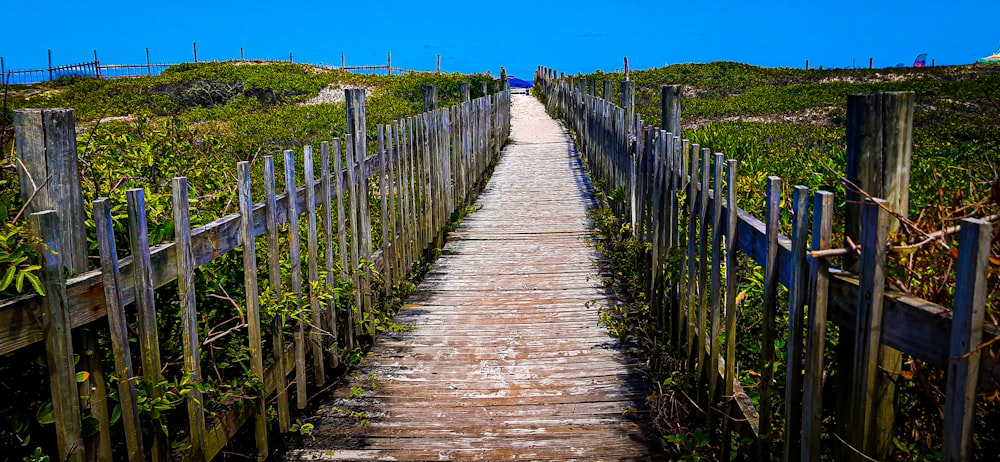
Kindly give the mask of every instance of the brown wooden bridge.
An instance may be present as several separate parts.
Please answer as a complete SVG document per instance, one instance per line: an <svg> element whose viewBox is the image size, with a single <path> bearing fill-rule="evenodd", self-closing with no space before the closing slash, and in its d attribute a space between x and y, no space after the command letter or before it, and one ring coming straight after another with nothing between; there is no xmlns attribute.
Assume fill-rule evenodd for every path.
<svg viewBox="0 0 1000 462"><path fill-rule="evenodd" d="M313 418L315 440L303 438L303 447L287 451L285 460L318 459L324 460L383 459L387 460L518 459L646 460L651 456L643 426L645 379L635 363L598 323L598 306L614 302L602 288L586 212L593 199L589 180L565 130L545 113L543 106L532 97L513 96L511 139L475 209L449 237L441 256L394 320L407 328L406 332L383 335L355 372L334 392L332 401L321 406Z"/></svg>

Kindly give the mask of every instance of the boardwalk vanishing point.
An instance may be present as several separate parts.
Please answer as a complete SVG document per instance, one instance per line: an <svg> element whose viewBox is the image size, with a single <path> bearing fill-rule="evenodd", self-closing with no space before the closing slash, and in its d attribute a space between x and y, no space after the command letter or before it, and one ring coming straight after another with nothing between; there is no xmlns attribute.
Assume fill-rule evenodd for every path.
<svg viewBox="0 0 1000 462"><path fill-rule="evenodd" d="M593 203L592 188L565 129L545 113L543 106L531 96L513 96L511 139L475 208L449 237L440 257L394 320L408 329L402 333L384 333L360 365L308 421L314 424L314 440L307 437L283 455L287 460L649 460L654 452L645 428L647 391L640 365L598 323L598 307L613 302L602 286L586 212Z"/></svg>

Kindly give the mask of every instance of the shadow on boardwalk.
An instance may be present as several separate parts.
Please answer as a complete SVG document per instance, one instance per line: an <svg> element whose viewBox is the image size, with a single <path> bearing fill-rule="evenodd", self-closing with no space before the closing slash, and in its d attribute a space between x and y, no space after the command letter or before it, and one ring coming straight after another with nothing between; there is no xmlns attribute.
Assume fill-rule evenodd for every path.
<svg viewBox="0 0 1000 462"><path fill-rule="evenodd" d="M514 97L512 139L474 211L449 238L441 256L395 319L409 330L383 335L357 370L308 421L315 424L314 440L305 436L284 454L285 460L385 460L518 459L647 460L655 456L647 430L646 383L637 360L631 359L598 323L597 306L611 302L602 287L585 211L594 203L591 184L564 129L545 114L541 105L529 97Z"/></svg>

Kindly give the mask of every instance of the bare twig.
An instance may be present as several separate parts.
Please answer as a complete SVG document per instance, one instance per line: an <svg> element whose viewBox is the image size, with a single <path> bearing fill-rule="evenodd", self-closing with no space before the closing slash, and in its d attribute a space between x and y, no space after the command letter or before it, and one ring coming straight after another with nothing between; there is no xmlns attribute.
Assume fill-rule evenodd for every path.
<svg viewBox="0 0 1000 462"><path fill-rule="evenodd" d="M924 240L914 244L891 247L895 250L907 250L920 247L937 239L940 239L956 233L960 231L960 225L956 225L928 234ZM1000 219L1000 213L984 217L979 219L989 222L993 222Z"/></svg>
<svg viewBox="0 0 1000 462"><path fill-rule="evenodd" d="M52 177L51 173L42 184L42 185L35 188L32 193L22 206L18 212L13 219L13 222L17 222L25 211L31 202L33 201L40 189L46 185Z"/></svg>

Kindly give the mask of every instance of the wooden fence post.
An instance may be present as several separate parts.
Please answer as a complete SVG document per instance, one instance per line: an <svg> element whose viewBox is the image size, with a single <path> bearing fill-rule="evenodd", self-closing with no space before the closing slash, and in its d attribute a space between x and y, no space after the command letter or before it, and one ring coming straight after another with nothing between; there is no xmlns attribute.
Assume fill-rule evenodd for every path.
<svg viewBox="0 0 1000 462"><path fill-rule="evenodd" d="M472 101L471 100L470 84L466 82L460 83L460 88L461 100L463 103Z"/></svg>
<svg viewBox="0 0 1000 462"><path fill-rule="evenodd" d="M69 277L87 271L87 247L82 194L76 148L75 119L73 109L25 109L15 111L14 118L19 180L22 200L27 204L26 213L54 210L59 232L60 263L66 268ZM101 434L87 441L88 455L111 458L111 444L103 368L96 354L99 350L96 332L81 327L76 334L77 348L81 354L81 367L90 373L90 377L79 385L80 397L90 403L91 413L100 422ZM44 231L34 227L35 232L40 234ZM92 351L96 353L88 356L85 351Z"/></svg>
<svg viewBox="0 0 1000 462"><path fill-rule="evenodd" d="M424 94L424 111L427 112L438 109L439 105L439 97L437 85L422 85L422 90Z"/></svg>
<svg viewBox="0 0 1000 462"><path fill-rule="evenodd" d="M991 223L973 219L964 219L961 225L959 251L949 356L947 367L947 380L945 400L942 460L948 462L970 460L972 453L972 440L975 412L976 387L979 375L980 353L976 349L982 339L986 297L987 270L992 230Z"/></svg>
<svg viewBox="0 0 1000 462"><path fill-rule="evenodd" d="M620 100L621 106L625 111L625 122L628 133L635 133L635 119L634 94L636 86L635 81L625 81L621 83L621 98Z"/></svg>
<svg viewBox="0 0 1000 462"><path fill-rule="evenodd" d="M36 251L40 260L42 281L46 294L44 308L46 339L46 354L60 460L85 461L81 437L82 425L73 358L71 326L67 304L66 286L60 244L65 230L60 227L56 211L43 211L30 214L31 227L43 238Z"/></svg>
<svg viewBox="0 0 1000 462"><path fill-rule="evenodd" d="M602 98L607 101L611 102L613 83L611 80L603 80Z"/></svg>
<svg viewBox="0 0 1000 462"><path fill-rule="evenodd" d="M912 151L912 130L915 96L913 92L887 92L882 93L849 95L847 103L847 158L846 175L848 182L845 221L845 235L857 243L860 236L860 205L865 196L885 199L885 207L893 213L905 218L908 210L909 180ZM866 446L866 454L878 458L884 458L892 448L892 435L894 426L895 380L902 366L901 352L888 347L879 346L879 369L886 373L878 375L875 409L877 425L872 430L876 442L876 447ZM841 337L838 354L845 358L856 354L848 349L853 342L848 335ZM859 271L857 259L849 256L844 258L847 269L855 272ZM890 220L888 232L898 230L898 220ZM851 380L849 372L843 376L845 380ZM842 386L847 387L849 382L843 382Z"/></svg>
<svg viewBox="0 0 1000 462"><path fill-rule="evenodd" d="M51 49L49 49L48 52L48 65L49 81L53 80L52 54Z"/></svg>
<svg viewBox="0 0 1000 462"><path fill-rule="evenodd" d="M198 61L197 51L197 47L196 42L193 42L193 50L194 62L197 63Z"/></svg>
<svg viewBox="0 0 1000 462"><path fill-rule="evenodd" d="M663 85L661 88L661 125L662 129L673 134L675 136L681 136L681 126L680 122L681 114L681 85Z"/></svg>
<svg viewBox="0 0 1000 462"><path fill-rule="evenodd" d="M850 410L847 416L846 441L851 447L847 448L843 460L860 461L873 457L879 460L884 459L879 454L885 442L881 426L885 423L879 414L879 380L885 371L881 370L880 360L881 334L885 277L884 267L886 254L889 216L881 199L866 199L862 211L862 252L860 266L857 316L855 321L854 352L850 365L844 369L853 369L853 379L850 385ZM889 435L891 440L892 427L888 427Z"/></svg>
<svg viewBox="0 0 1000 462"><path fill-rule="evenodd" d="M147 68L147 75L151 76L152 75L151 66L150 56L148 46L145 50L146 54Z"/></svg>

